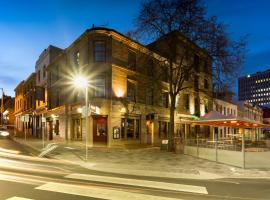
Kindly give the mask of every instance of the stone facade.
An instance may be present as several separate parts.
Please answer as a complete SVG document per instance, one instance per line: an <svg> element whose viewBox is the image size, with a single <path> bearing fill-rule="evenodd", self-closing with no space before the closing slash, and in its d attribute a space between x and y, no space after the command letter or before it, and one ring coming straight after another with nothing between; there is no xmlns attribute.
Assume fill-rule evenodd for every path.
<svg viewBox="0 0 270 200"><path fill-rule="evenodd" d="M87 77L90 82L89 93L91 112L91 116L89 116L89 131L88 136L90 145L101 143L110 146L140 144L145 144L160 145L160 140L166 138L168 133L169 111L168 82L155 79L155 72L160 62L167 59L144 46L111 29L99 28L93 28L88 30L84 33L47 66L48 75L47 79L48 85L48 109L45 115L48 138L53 139L77 140L81 141L85 140L85 118L82 114L85 93L75 88L72 84L72 80L76 74L82 74ZM194 52L201 61L197 67L202 70L197 71L198 81L198 88L194 90L193 85L189 80L184 84L191 84L192 86L189 90L179 95L175 120L176 124L176 134L185 131L196 111L201 116L210 109L212 90L211 65L211 61L208 55L201 49L190 43ZM206 64L209 70L203 70ZM207 88L205 85L205 79L207 79ZM197 107L195 111L195 103Z"/></svg>

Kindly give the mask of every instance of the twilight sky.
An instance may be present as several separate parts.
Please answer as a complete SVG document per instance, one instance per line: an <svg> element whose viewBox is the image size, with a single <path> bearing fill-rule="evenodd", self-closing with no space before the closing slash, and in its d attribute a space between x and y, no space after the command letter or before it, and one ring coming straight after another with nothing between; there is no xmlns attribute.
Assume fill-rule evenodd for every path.
<svg viewBox="0 0 270 200"><path fill-rule="evenodd" d="M65 48L69 45L82 33L93 24L97 26L105 25L110 28L114 28L120 32L124 33L131 29L133 24L133 20L139 8L140 0L129 1L125 0L100 0L96 1L84 0L49 0L45 1L29 0L10 0L6 1L1 1L0 8L0 87L3 87L7 94L14 96L13 90L20 81L26 79L30 73L34 71L35 62L42 50L50 44L57 46L61 48ZM264 0L251 1L241 0L204 0L210 15L217 15L220 20L228 24L228 30L232 37L237 38L242 35L249 34L248 53L243 75L266 69L270 66L270 28L268 22L270 19L270 1Z"/></svg>

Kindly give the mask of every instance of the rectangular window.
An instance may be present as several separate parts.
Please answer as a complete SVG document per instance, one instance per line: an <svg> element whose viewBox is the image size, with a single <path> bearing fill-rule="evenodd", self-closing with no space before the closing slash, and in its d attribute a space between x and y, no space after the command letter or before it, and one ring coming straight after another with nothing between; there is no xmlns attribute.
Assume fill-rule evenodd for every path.
<svg viewBox="0 0 270 200"><path fill-rule="evenodd" d="M186 110L189 110L189 94L184 94L184 106Z"/></svg>
<svg viewBox="0 0 270 200"><path fill-rule="evenodd" d="M135 84L129 81L127 81L127 97L128 101L136 102L136 88Z"/></svg>
<svg viewBox="0 0 270 200"><path fill-rule="evenodd" d="M58 90L56 93L56 106L60 106L60 92Z"/></svg>
<svg viewBox="0 0 270 200"><path fill-rule="evenodd" d="M95 81L95 96L98 97L105 97L105 78L97 78Z"/></svg>
<svg viewBox="0 0 270 200"><path fill-rule="evenodd" d="M194 101L195 107L194 105L195 109L195 114L196 116L200 116L200 102L198 97L195 97Z"/></svg>
<svg viewBox="0 0 270 200"><path fill-rule="evenodd" d="M46 76L46 66L44 64L43 69L43 78L47 77Z"/></svg>
<svg viewBox="0 0 270 200"><path fill-rule="evenodd" d="M154 93L152 88L148 88L147 90L146 97L146 104L151 105L153 105L153 98L154 100L153 93Z"/></svg>
<svg viewBox="0 0 270 200"><path fill-rule="evenodd" d="M80 52L78 51L77 50L74 54L74 64L77 66L79 66L80 62Z"/></svg>
<svg viewBox="0 0 270 200"><path fill-rule="evenodd" d="M209 85L208 87L208 80L206 79L204 79L204 88L207 89L208 89Z"/></svg>
<svg viewBox="0 0 270 200"><path fill-rule="evenodd" d="M135 72L136 68L136 53L131 51L128 53L128 69L134 70Z"/></svg>
<svg viewBox="0 0 270 200"><path fill-rule="evenodd" d="M147 69L147 75L152 77L154 73L154 63L152 59L151 58L148 62Z"/></svg>
<svg viewBox="0 0 270 200"><path fill-rule="evenodd" d="M200 59L199 56L195 54L194 57L194 64L193 62L194 66L194 70L197 72L201 71L200 70L200 65L199 67L200 63Z"/></svg>
<svg viewBox="0 0 270 200"><path fill-rule="evenodd" d="M106 60L106 48L105 41L94 41L94 61L97 62L105 62Z"/></svg>
<svg viewBox="0 0 270 200"><path fill-rule="evenodd" d="M41 76L40 77L41 73L39 69L38 74L38 82L40 82Z"/></svg>
<svg viewBox="0 0 270 200"><path fill-rule="evenodd" d="M139 139L140 137L140 121L139 119L123 118L121 120L121 138L126 139Z"/></svg>
<svg viewBox="0 0 270 200"><path fill-rule="evenodd" d="M168 106L169 102L168 100L169 100L168 92L162 92L162 96L161 94L162 100L161 98L162 102L162 106L166 108L168 108L169 104Z"/></svg>
<svg viewBox="0 0 270 200"><path fill-rule="evenodd" d="M195 74L194 81L194 89L197 90L199 89L199 77L196 75Z"/></svg>
<svg viewBox="0 0 270 200"><path fill-rule="evenodd" d="M208 73L208 64L207 60L205 60L203 65L203 69L205 73Z"/></svg>
<svg viewBox="0 0 270 200"><path fill-rule="evenodd" d="M226 115L226 107L224 107L224 115Z"/></svg>

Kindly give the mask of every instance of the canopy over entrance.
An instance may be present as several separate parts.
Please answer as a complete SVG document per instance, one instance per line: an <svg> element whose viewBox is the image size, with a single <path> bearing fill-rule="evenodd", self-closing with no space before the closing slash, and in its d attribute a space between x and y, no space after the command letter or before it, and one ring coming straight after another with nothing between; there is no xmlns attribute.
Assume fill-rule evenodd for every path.
<svg viewBox="0 0 270 200"><path fill-rule="evenodd" d="M243 118L236 117L232 115L227 116L223 115L218 112L214 111L211 111L199 119L198 120L194 120L192 123L196 125L209 126L223 126L239 128L270 128L270 124L266 124L258 122L257 121Z"/></svg>

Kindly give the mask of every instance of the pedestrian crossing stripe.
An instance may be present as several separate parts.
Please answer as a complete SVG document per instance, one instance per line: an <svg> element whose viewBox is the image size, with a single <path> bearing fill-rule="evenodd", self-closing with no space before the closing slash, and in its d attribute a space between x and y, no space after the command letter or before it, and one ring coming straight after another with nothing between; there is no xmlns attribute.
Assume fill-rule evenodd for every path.
<svg viewBox="0 0 270 200"><path fill-rule="evenodd" d="M76 195L88 197L105 199L110 200L124 200L128 199L137 200L175 200L175 198L164 197L138 193L129 192L121 190L111 189L107 189L98 187L90 186L83 186L60 183L50 182L45 184L35 188L35 189L47 191L63 193L72 195Z"/></svg>
<svg viewBox="0 0 270 200"><path fill-rule="evenodd" d="M180 184L163 182L155 181L143 180L135 179L123 178L115 177L103 176L84 174L79 174L76 173L65 176L65 177L68 178L83 180L93 181L105 183L121 184L125 185L134 186L146 187L150 188L161 189L177 191L182 192L186 192L204 194L208 194L207 190L205 187L199 186Z"/></svg>
<svg viewBox="0 0 270 200"><path fill-rule="evenodd" d="M20 197L15 197L17 196L6 199L7 200L34 200L32 199Z"/></svg>

